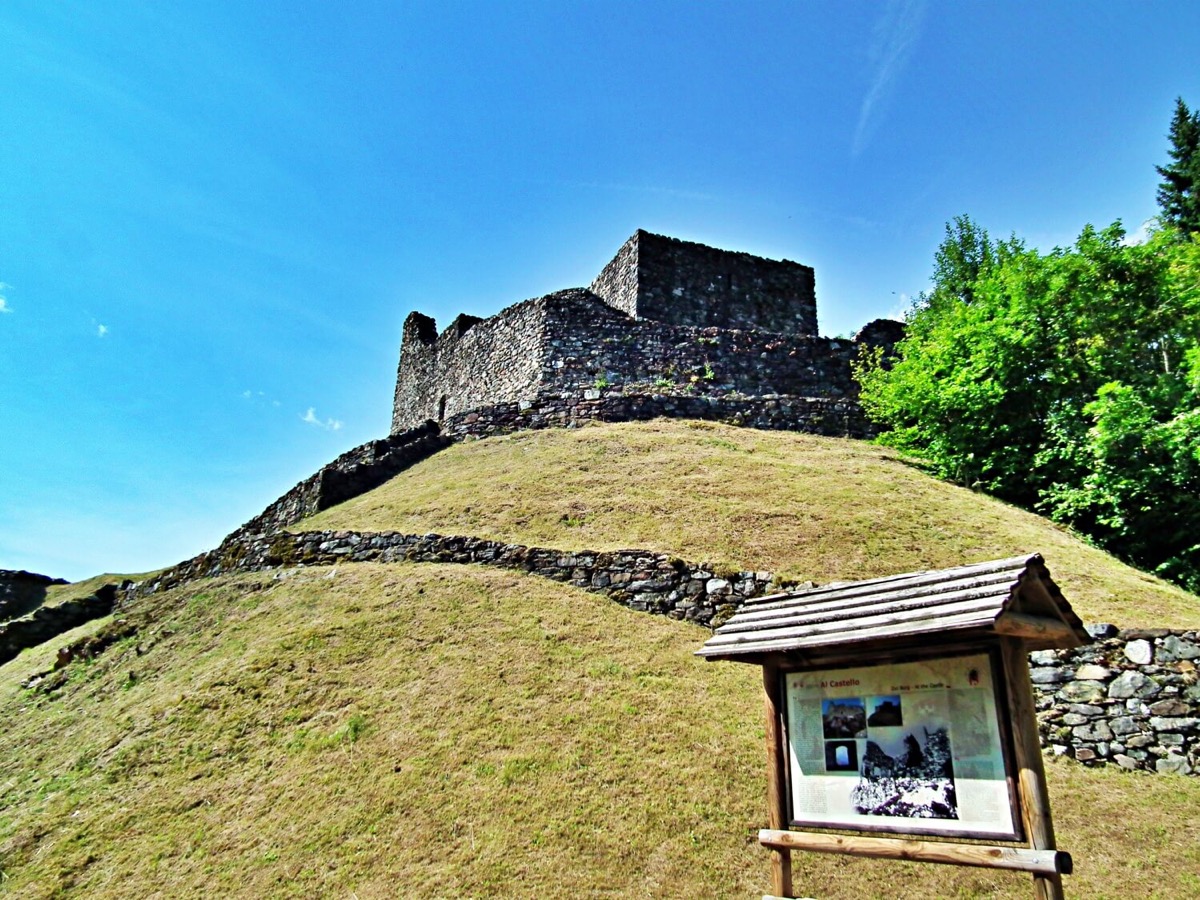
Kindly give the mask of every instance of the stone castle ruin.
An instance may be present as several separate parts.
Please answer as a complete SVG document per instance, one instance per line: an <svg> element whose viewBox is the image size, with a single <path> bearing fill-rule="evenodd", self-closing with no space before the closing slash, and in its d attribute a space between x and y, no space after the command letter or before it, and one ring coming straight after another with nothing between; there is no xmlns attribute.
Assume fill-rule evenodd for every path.
<svg viewBox="0 0 1200 900"><path fill-rule="evenodd" d="M738 424L862 437L872 430L860 412L850 364L862 344L892 346L901 335L901 323L879 320L866 327L854 341L819 337L813 268L709 247L639 230L627 241L588 288L574 288L518 303L487 319L461 314L439 335L433 319L415 311L405 320L393 410L393 435L432 419L455 437L597 420L616 421L666 415L722 420Z"/></svg>
<svg viewBox="0 0 1200 900"><path fill-rule="evenodd" d="M769 260L637 231L587 289L570 289L516 304L487 319L459 315L440 335L432 319L414 311L404 325L391 434L349 450L297 485L211 550L122 590L122 603L199 578L284 567L409 560L497 566L524 571L602 594L632 609L712 625L744 601L788 587L769 572L749 571L717 575L710 566L647 550L565 552L473 537L389 532L295 531L292 527L310 515L368 491L457 441L524 429L670 416L853 437L872 434L859 408L850 362L864 346L891 350L904 333L901 323L878 319L851 341L818 336L813 269L794 262ZM1043 745L1087 763L1166 773L1200 773L1200 685L1195 684L1193 661L1200 661L1200 632L1118 631L1111 625L1089 627L1098 642L1072 651L1038 651L1031 656ZM79 624L78 610L65 604L5 623L4 578L26 574L0 572L0 660ZM111 593L82 600L88 619L111 610ZM898 713L886 706L872 714L886 719ZM896 768L898 759L878 757L879 766Z"/></svg>

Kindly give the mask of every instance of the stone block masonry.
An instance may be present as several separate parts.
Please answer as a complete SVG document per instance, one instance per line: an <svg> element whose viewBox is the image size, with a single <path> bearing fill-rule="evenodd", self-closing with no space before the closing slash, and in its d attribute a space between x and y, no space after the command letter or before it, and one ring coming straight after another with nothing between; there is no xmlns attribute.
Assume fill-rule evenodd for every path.
<svg viewBox="0 0 1200 900"><path fill-rule="evenodd" d="M1114 627L1101 625L1088 628L1097 639L1094 644L1071 651L1042 651L1031 654L1031 677L1038 695L1039 723L1043 743L1059 755L1068 755L1088 765L1115 764L1123 768L1175 774L1200 774L1200 632L1156 629L1118 631Z"/></svg>
<svg viewBox="0 0 1200 900"><path fill-rule="evenodd" d="M554 396L565 410L577 408L569 401L594 399L593 393L616 387L627 397L678 394L752 401L759 398L844 399L854 404L858 392L850 366L862 345L895 344L895 329L865 328L857 342L818 337L812 269L796 263L761 259L638 231L620 250L589 289L573 288L519 303L486 320L462 315L439 335L434 320L414 311L405 322L393 406L393 434L430 418L444 424L468 413L505 404L541 405ZM821 425L811 429L803 416L794 416L784 428L828 433Z"/></svg>
<svg viewBox="0 0 1200 900"><path fill-rule="evenodd" d="M756 330L812 337L818 335L814 269L788 260L779 261L719 249L638 230L621 248L592 284L591 291L611 306L636 319L648 319L676 325Z"/></svg>

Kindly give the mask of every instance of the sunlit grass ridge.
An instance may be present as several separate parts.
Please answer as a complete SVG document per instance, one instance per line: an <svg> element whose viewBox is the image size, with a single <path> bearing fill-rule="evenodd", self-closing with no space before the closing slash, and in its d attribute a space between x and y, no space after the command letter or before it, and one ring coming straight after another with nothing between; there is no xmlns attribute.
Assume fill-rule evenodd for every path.
<svg viewBox="0 0 1200 900"><path fill-rule="evenodd" d="M858 441L736 428L711 423L660 421L526 432L453 446L368 493L295 525L294 530L323 528L460 534L568 550L641 547L738 570L768 570L796 580L852 580L1041 551L1069 600L1084 619L1122 625L1200 626L1200 602L1192 595L1123 564L1044 519L985 496L926 476L888 449Z"/></svg>

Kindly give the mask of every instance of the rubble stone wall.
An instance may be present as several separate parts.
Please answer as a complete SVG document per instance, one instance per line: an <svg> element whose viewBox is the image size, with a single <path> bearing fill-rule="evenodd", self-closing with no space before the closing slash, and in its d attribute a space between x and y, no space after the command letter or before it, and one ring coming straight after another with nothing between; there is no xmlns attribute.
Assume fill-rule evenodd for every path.
<svg viewBox="0 0 1200 900"><path fill-rule="evenodd" d="M738 252L728 251L639 230L625 243L592 284L590 289L611 306L639 319L649 319L677 325L731 329L754 329L785 334L815 337L818 333L814 269L788 260L773 260Z"/></svg>
<svg viewBox="0 0 1200 900"><path fill-rule="evenodd" d="M14 659L21 651L38 645L82 624L108 614L114 607L119 592L116 584L106 584L89 596L74 599L52 606L41 606L29 615L0 624L0 665Z"/></svg>
<svg viewBox="0 0 1200 900"><path fill-rule="evenodd" d="M813 269L793 262L762 259L639 231L625 244L589 289L575 288L518 303L485 320L462 314L439 334L434 319L413 311L404 323L393 405L392 434L431 419L442 423L461 414L506 403L523 403L553 392L583 400L588 392L617 386L627 393L688 393L705 396L750 398L783 395L802 397L857 397L851 366L861 343L818 337ZM894 346L895 322L882 341L869 325L862 333L862 344Z"/></svg>
<svg viewBox="0 0 1200 900"><path fill-rule="evenodd" d="M1118 631L1111 626L1091 626L1097 642L1073 651L1041 651L1031 654L1031 676L1038 696L1039 724L1043 745L1090 765L1112 763L1127 769L1142 769L1161 773L1200 774L1200 684L1196 673L1200 664L1200 634L1194 631L1151 629Z"/></svg>
<svg viewBox="0 0 1200 900"><path fill-rule="evenodd" d="M768 400L783 396L845 400L854 407L858 389L850 368L859 346L853 341L745 330L680 326L632 318L609 307L588 291L572 289L522 303L462 331L457 323L429 343L433 320L422 326L406 325L393 412L393 429L412 426L419 417L450 423L467 413L508 404L541 405L554 397L565 409L615 390L627 395L659 395L746 401ZM797 419L799 430L821 430L808 428ZM685 415L665 410L660 415Z"/></svg>
<svg viewBox="0 0 1200 900"><path fill-rule="evenodd" d="M450 418L445 424L445 433L454 440L484 438L492 435L555 427L575 427L594 421L605 422L644 421L660 417L698 419L769 430L786 430L840 437L867 438L877 433L875 427L866 419L857 403L847 398L813 398L782 395L745 399L663 394L629 394L616 390L591 390L579 395L546 394L529 401L488 406Z"/></svg>
<svg viewBox="0 0 1200 900"><path fill-rule="evenodd" d="M24 616L42 604L50 586L67 584L65 580L23 570L12 570L0 569L0 622Z"/></svg>
<svg viewBox="0 0 1200 900"><path fill-rule="evenodd" d="M258 515L226 537L221 546L236 544L253 535L274 533L320 511L364 493L380 485L398 473L433 454L451 443L435 422L429 421L409 430L380 440L371 441L349 450L288 491Z"/></svg>
<svg viewBox="0 0 1200 900"><path fill-rule="evenodd" d="M518 569L600 593L629 608L714 627L726 620L745 599L798 587L778 581L771 572L731 571L646 550L564 551L458 536L328 531L251 536L228 547L224 553L203 554L127 590L122 603L199 578L239 572L354 563L412 561L492 565ZM1194 631L1147 630L1119 632L1111 626L1090 626L1097 643L1073 651L1034 651L1030 660L1043 746L1058 755L1069 755L1087 765L1112 765L1164 774L1200 775L1200 685L1196 682L1200 656L1200 636Z"/></svg>

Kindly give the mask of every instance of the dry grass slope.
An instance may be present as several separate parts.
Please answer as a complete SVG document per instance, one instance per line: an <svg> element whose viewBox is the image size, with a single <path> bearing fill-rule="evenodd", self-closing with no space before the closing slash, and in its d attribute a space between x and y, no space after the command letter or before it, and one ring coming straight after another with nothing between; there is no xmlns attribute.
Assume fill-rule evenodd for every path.
<svg viewBox="0 0 1200 900"><path fill-rule="evenodd" d="M1200 627L1200 599L1119 562L1044 519L982 495L930 478L888 450L863 442L735 428L711 423L662 420L523 433L453 446L371 492L296 525L295 530L324 528L462 534L563 549L643 547L736 569L771 570L799 580L849 580L1005 557L1040 550L1068 599L1086 621L1110 621L1122 626Z"/></svg>
<svg viewBox="0 0 1200 900"><path fill-rule="evenodd" d="M753 896L767 890L767 857L753 838L763 821L764 770L759 675L753 667L702 663L692 655L707 633L694 626L629 611L597 596L519 573L468 566L401 564L307 569L198 582L149 598L123 613L141 629L93 661L71 664L66 683L49 696L19 686L24 677L51 666L57 646L106 626L93 622L0 668L0 895L26 898L212 895L239 897ZM1043 550L1066 594L1085 618L1139 624L1197 624L1196 598L1122 565L1035 517L926 477L885 450L859 443L739 430L703 423L661 422L525 434L452 447L373 492L299 526L461 533L571 549L641 546L700 560L829 581ZM1076 856L1071 896L1188 898L1200 895L1200 779L1149 776L1059 762L1048 767L1060 844ZM809 856L797 861L797 885L817 897L1027 897L1026 876Z"/></svg>
<svg viewBox="0 0 1200 900"><path fill-rule="evenodd" d="M138 636L81 666L52 698L0 681L0 891L15 897L238 896L476 897L525 896L731 897L760 895L767 887L766 856L752 838L763 820L764 774L758 672L747 666L702 663L691 656L706 634L698 627L633 612L572 588L515 573L461 566L401 564L302 570L197 583L153 598L131 615L144 624ZM1070 894L1090 898L1197 896L1200 866L1200 779L1142 776L1057 763L1049 768L1061 844L1077 856ZM1016 874L813 857L800 860L796 880L806 893L824 898L1027 897L1029 880ZM50 659L52 645L9 664L27 671Z"/></svg>

